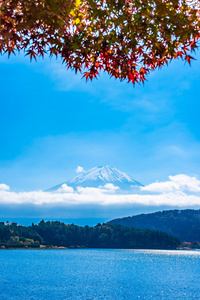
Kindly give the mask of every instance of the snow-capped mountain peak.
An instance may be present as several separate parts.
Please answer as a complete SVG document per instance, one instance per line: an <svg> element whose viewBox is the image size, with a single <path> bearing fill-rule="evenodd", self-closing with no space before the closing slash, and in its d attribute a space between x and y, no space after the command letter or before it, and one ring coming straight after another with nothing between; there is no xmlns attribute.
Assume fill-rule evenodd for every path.
<svg viewBox="0 0 200 300"><path fill-rule="evenodd" d="M93 168L88 171L84 172L77 176L71 179L70 179L63 183L49 189L48 191L54 191L61 187L63 184L67 184L67 185L72 187L75 188L79 186L86 187L96 187L104 185L108 183L112 183L113 185L118 186L122 189L128 189L133 186L142 186L142 184L136 181L131 177L125 173L118 170L117 168L106 165L104 166L100 166Z"/></svg>
<svg viewBox="0 0 200 300"><path fill-rule="evenodd" d="M90 170L83 173L70 180L71 183L78 182L80 183L84 181L89 180L93 181L100 180L105 181L109 183L120 182L127 181L132 183L134 181L131 177L124 173L118 170L117 168L106 165L107 166L101 166L90 169Z"/></svg>

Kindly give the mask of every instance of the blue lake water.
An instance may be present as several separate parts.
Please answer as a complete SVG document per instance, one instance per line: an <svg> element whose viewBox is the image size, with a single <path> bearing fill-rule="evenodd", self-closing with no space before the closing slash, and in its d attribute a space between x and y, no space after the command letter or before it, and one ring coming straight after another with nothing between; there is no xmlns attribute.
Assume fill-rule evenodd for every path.
<svg viewBox="0 0 200 300"><path fill-rule="evenodd" d="M174 251L152 250L127 250L82 249L78 250L0 250L0 300L11 300L26 299L30 300L49 299L71 299L82 299L86 300L105 299L113 300L124 299L174 299L200 299L200 252L196 251Z"/></svg>

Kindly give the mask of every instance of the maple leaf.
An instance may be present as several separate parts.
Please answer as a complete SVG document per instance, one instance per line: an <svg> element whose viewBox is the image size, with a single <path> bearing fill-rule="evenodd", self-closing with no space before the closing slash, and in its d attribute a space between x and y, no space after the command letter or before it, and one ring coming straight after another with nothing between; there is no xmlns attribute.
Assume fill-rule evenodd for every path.
<svg viewBox="0 0 200 300"><path fill-rule="evenodd" d="M188 55L187 56L186 54L185 59L191 66L191 60L195 60L194 59L192 56Z"/></svg>
<svg viewBox="0 0 200 300"><path fill-rule="evenodd" d="M27 57L29 55L30 56L30 60L32 60L33 57L36 61L36 52L33 50L29 49L26 54Z"/></svg>

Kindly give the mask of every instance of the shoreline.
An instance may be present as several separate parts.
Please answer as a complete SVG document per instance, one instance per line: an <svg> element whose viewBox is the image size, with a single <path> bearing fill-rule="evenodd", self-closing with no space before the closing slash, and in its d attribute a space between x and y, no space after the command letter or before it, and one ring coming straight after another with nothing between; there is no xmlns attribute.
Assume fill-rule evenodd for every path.
<svg viewBox="0 0 200 300"><path fill-rule="evenodd" d="M51 247L38 247L34 248L34 247L20 248L14 247L4 248L0 248L0 250L73 250L78 249L76 250L85 249L97 249L120 250L150 250L167 251L177 251L181 250L188 251L197 251L200 249L191 248L181 247L183 248L169 249L150 249L152 248L147 249L129 248L95 248L77 247L73 247L67 248L69 247L65 247L59 246L61 247L55 246Z"/></svg>

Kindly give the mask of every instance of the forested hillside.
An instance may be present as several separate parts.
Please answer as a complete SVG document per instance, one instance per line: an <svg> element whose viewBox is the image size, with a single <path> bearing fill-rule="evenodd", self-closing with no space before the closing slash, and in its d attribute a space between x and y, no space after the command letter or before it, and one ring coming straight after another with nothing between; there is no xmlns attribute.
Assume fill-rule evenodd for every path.
<svg viewBox="0 0 200 300"><path fill-rule="evenodd" d="M159 230L167 233L177 237L181 242L186 241L190 242L199 241L200 243L200 210L185 209L187 210L172 210L164 211L148 214L144 214L112 220L106 224L110 225L117 224L125 226L129 226L144 229Z"/></svg>
<svg viewBox="0 0 200 300"><path fill-rule="evenodd" d="M95 248L126 248L130 249L132 248L139 249L137 248L146 249L175 249L180 245L180 241L172 236L162 232L148 230L144 230L116 225L98 224L94 227L87 226L83 227L77 226L73 224L69 225L57 221L55 222L46 222L42 221L37 225L32 224L30 227L20 226L13 224L8 225L0 224L0 247L10 248L14 247L18 248L29 247L40 247L41 245L52 246L60 246L72 248L80 247Z"/></svg>

